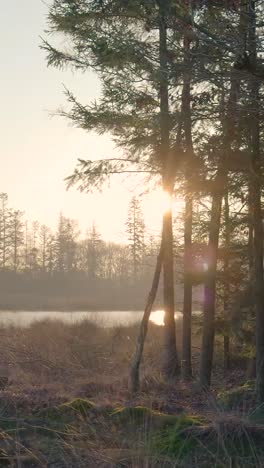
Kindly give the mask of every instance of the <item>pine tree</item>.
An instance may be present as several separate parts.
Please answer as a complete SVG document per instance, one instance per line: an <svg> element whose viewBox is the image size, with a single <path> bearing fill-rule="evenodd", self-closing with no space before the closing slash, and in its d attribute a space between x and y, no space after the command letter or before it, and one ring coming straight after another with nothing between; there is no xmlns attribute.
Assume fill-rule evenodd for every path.
<svg viewBox="0 0 264 468"><path fill-rule="evenodd" d="M169 49L179 43L169 20L175 6L170 0L153 2L141 2L117 0L108 5L107 12L98 0L92 4L65 1L55 2L50 11L50 20L53 30L59 30L71 37L73 49L70 55L65 51L56 49L46 42L43 47L48 53L48 64L60 67L70 65L78 69L95 68L102 81L102 98L93 105L86 106L79 103L72 93L67 92L68 99L72 106L70 113L62 112L61 115L68 117L77 125L86 130L95 130L101 133L110 131L119 146L127 148L126 156L120 159L97 161L79 161L79 165L73 175L68 179L69 185L78 185L81 190L88 191L92 188L99 188L113 173L138 172L159 177L159 182L167 193L172 197L175 175L176 153L173 149L175 140L177 120L173 114L174 93L169 93L170 83L175 83L177 68L171 57ZM172 212L168 209L163 219L164 248L163 255L165 326L164 330L165 338L164 345L166 374L176 374L179 370L176 348L174 309L173 248L172 221Z"/></svg>
<svg viewBox="0 0 264 468"><path fill-rule="evenodd" d="M133 276L134 283L139 279L142 268L142 262L145 246L144 237L145 229L145 225L142 211L140 201L135 195L131 200L129 205L127 222L126 223L126 230L128 237L129 246L132 260Z"/></svg>
<svg viewBox="0 0 264 468"><path fill-rule="evenodd" d="M100 272L100 267L101 247L102 243L100 234L97 229L95 223L93 223L92 227L88 230L87 234L86 245L86 252L85 254L86 258L88 275L90 280L95 280L99 276Z"/></svg>
<svg viewBox="0 0 264 468"><path fill-rule="evenodd" d="M10 219L11 213L10 209L8 205L8 195L5 193L1 193L0 196L0 265L3 270L8 266L8 262L10 257Z"/></svg>
<svg viewBox="0 0 264 468"><path fill-rule="evenodd" d="M66 92L71 108L70 112L60 112L84 130L96 130L99 134L110 132L118 146L124 150L120 158L96 161L80 161L73 175L68 179L69 185L78 185L81 190L88 191L102 186L114 173L138 173L147 175L145 182L152 177L172 197L176 186L181 190L186 202L185 239L184 359L187 363L186 370L190 375L191 327L191 288L196 280L204 283L204 313L200 376L201 385L210 386L213 363L215 334L220 313L217 309L223 288L222 269L229 272L239 264L237 257L223 265L222 250L230 242L224 232L223 199L231 205L232 197L241 208L243 201L238 196L239 190L245 197L249 186L249 203L251 211L250 248L246 267L253 273L255 288L254 300L257 314L257 385L259 402L264 400L263 329L263 292L262 199L263 183L261 162L263 131L260 121L263 111L263 77L259 71L262 67L263 40L260 32L263 10L261 3L254 0L213 2L195 1L114 0L106 5L100 1L56 0L50 10L50 24L53 31L65 34L71 42L71 49L57 50L46 42L44 47L48 53L48 63L59 67L70 66L85 71L90 68L96 70L102 82L102 94L98 102L82 105L71 92ZM171 376L177 374L179 368L176 350L174 310L173 243L171 209L163 216L162 243L151 293L142 324L139 350L142 355L147 328L147 321L155 296L162 265L164 276L165 335L166 375ZM245 235L231 233L230 250L235 255L234 240L243 244ZM232 287L226 289L225 312L230 308L233 292ZM195 203L199 208L199 230L196 225L198 215L192 210ZM206 267L204 271L195 271L195 264L199 262ZM247 281L251 282L251 274L247 272ZM189 266L190 275L186 274Z"/></svg>
<svg viewBox="0 0 264 468"><path fill-rule="evenodd" d="M45 273L46 273L48 268L49 256L49 246L51 239L51 232L49 228L45 225L44 224L40 226L39 238L40 246L40 258L41 268L44 274Z"/></svg>
<svg viewBox="0 0 264 468"><path fill-rule="evenodd" d="M39 250L38 246L39 228L39 222L37 221L33 221L32 223L30 235L29 240L29 246L30 244L29 250L29 254L30 270L35 276L38 272L39 268Z"/></svg>
<svg viewBox="0 0 264 468"><path fill-rule="evenodd" d="M10 214L10 242L11 260L11 264L12 268L16 273L19 268L21 256L22 256L21 251L21 247L23 246L24 238L24 232L23 228L24 226L23 221L23 217L24 213L18 210L12 210Z"/></svg>
<svg viewBox="0 0 264 468"><path fill-rule="evenodd" d="M54 262L56 271L61 274L70 272L75 270L77 261L77 246L76 242L78 238L79 234L77 225L75 221L65 217L60 213L58 224L57 232L55 236L54 245Z"/></svg>

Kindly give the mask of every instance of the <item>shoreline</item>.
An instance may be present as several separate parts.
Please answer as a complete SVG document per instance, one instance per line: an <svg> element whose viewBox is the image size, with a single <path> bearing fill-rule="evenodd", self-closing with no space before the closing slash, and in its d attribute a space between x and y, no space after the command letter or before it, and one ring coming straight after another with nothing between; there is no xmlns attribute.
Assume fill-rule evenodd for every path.
<svg viewBox="0 0 264 468"><path fill-rule="evenodd" d="M59 307L55 305L48 307L43 306L35 307L36 306L28 307L18 307L4 306L0 305L0 312L37 312L50 312L50 313L54 312L71 313L86 312L90 313L111 312L142 312L143 308L130 307L124 308L113 308L115 307L108 308L104 307L100 308L95 306L96 307ZM157 310L156 308L152 310Z"/></svg>

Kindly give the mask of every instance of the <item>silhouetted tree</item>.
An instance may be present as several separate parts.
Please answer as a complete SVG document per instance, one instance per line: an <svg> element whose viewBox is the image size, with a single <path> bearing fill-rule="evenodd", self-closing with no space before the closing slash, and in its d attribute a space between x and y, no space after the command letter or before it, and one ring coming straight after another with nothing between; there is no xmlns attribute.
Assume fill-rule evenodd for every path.
<svg viewBox="0 0 264 468"><path fill-rule="evenodd" d="M21 257L21 248L23 245L24 240L23 217L24 213L18 210L12 210L10 214L10 243L12 263L12 267L15 272L18 270Z"/></svg>
<svg viewBox="0 0 264 468"><path fill-rule="evenodd" d="M1 268L4 269L7 265L9 259L10 253L10 209L8 205L8 195L5 193L1 193L0 196L0 256Z"/></svg>
<svg viewBox="0 0 264 468"><path fill-rule="evenodd" d="M129 205L128 216L126 224L129 246L131 254L133 267L133 276L134 282L138 279L140 268L140 266L142 270L142 261L144 252L145 244L144 239L145 225L142 211L140 201L134 196L131 201Z"/></svg>

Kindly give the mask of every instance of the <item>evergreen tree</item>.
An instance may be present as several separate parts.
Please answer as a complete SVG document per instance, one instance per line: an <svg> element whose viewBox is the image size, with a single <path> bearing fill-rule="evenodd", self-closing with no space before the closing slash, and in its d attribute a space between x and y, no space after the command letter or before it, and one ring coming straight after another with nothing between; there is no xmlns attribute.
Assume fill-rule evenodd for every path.
<svg viewBox="0 0 264 468"><path fill-rule="evenodd" d="M57 66L70 66L85 70L92 66L101 76L103 93L100 102L87 106L80 104L72 93L67 93L69 101L72 105L70 113L61 113L74 121L78 126L87 130L95 129L100 133L110 131L118 145L127 149L126 157L108 161L80 161L79 166L69 179L69 185L79 184L80 189L88 191L92 188L98 188L114 172L136 172L159 175L159 182L165 191L172 197L175 177L176 154L174 147L177 124L177 113L172 113L175 106L174 92L169 92L171 84L177 82L175 61L170 54L170 49L179 42L169 19L174 12L175 4L169 0L163 1L138 2L117 0L105 9L101 2L87 3L56 1L51 8L49 18L53 29L65 33L72 41L72 54L56 49L47 43L43 46L48 52L48 63ZM168 376L179 373L179 365L176 352L176 342L174 312L173 245L172 224L172 213L170 209L163 216L163 232L164 242L163 257L165 326L164 330L165 338L164 348L165 372Z"/></svg>
<svg viewBox="0 0 264 468"><path fill-rule="evenodd" d="M4 269L8 266L8 262L10 257L10 219L11 213L10 209L8 205L8 195L5 193L0 193L0 264L2 269Z"/></svg>
<svg viewBox="0 0 264 468"><path fill-rule="evenodd" d="M140 201L135 195L131 200L129 205L128 216L126 224L129 246L132 260L133 272L133 278L135 282L140 276L140 270L142 270L142 261L145 248L144 236L145 232L145 225L142 211Z"/></svg>
<svg viewBox="0 0 264 468"><path fill-rule="evenodd" d="M87 269L89 278L92 280L96 279L100 273L100 267L101 247L102 243L100 234L97 229L95 223L93 223L92 227L88 230L87 235L86 245L86 249Z"/></svg>
<svg viewBox="0 0 264 468"><path fill-rule="evenodd" d="M18 210L12 210L10 216L10 241L11 259L11 263L12 269L16 272L18 271L22 254L21 253L21 249L23 245L24 241L23 218L24 213Z"/></svg>
<svg viewBox="0 0 264 468"><path fill-rule="evenodd" d="M62 213L60 213L58 224L57 232L55 237L54 246L54 257L55 268L58 273L64 273L74 271L76 267L77 259L77 241L79 233L76 222L68 218L64 217Z"/></svg>
<svg viewBox="0 0 264 468"><path fill-rule="evenodd" d="M233 203L242 209L245 196L250 207L247 219L250 236L246 264L243 268L249 283L253 280L255 289L253 297L257 319L257 386L259 402L264 401L264 328L262 194L263 188L262 165L263 127L261 123L263 108L263 40L260 30L262 25L263 5L255 0L221 2L156 0L116 0L112 2L67 0L55 0L50 10L49 20L52 31L65 34L71 43L71 49L57 50L45 42L44 47L48 53L48 63L59 67L70 66L85 71L90 68L96 70L102 82L102 94L97 103L82 105L71 92L66 91L71 107L70 113L60 112L84 130L95 130L100 134L110 131L116 143L124 150L121 158L96 161L80 161L73 175L68 179L69 185L78 185L81 190L87 191L100 187L114 173L140 173L154 179L172 198L175 187L182 191L185 200L184 301L183 374L191 375L191 303L192 287L195 281L204 284L203 331L200 370L201 386L209 387L212 375L216 325L220 315L216 308L222 300L226 325L233 294L233 281L224 291L224 298L220 298L223 288L222 270L227 278L239 265L235 243L244 247L246 235L237 233L238 226L244 229L244 221L237 222L236 230L232 231L234 219L228 208ZM164 277L165 341L165 372L168 377L179 372L175 335L172 212L170 208L163 216L162 243L150 296L141 330L135 367L137 372L143 348L150 308L154 301L162 265ZM221 258L224 248L230 257ZM199 206L198 214L193 208Z"/></svg>
<svg viewBox="0 0 264 468"><path fill-rule="evenodd" d="M49 228L45 225L44 224L40 226L39 237L40 247L39 245L40 251L40 260L41 268L44 273L47 272L48 268L49 258L49 247L51 240L51 232Z"/></svg>

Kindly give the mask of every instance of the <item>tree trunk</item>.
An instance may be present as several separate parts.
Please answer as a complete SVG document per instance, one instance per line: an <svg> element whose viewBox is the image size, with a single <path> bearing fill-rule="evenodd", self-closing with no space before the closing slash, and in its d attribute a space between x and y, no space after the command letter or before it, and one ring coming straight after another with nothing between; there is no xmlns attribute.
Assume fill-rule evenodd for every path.
<svg viewBox="0 0 264 468"><path fill-rule="evenodd" d="M230 350L230 339L229 335L225 334L224 337L224 369L226 373L230 368L231 363Z"/></svg>
<svg viewBox="0 0 264 468"><path fill-rule="evenodd" d="M230 238L230 226L229 205L228 188L227 186L225 197L224 213L225 227L225 244L226 254L224 264L224 318L225 322L224 343L224 370L227 371L230 369L230 348L229 325L230 320L229 317L229 308L228 304L230 299L230 289L229 274L229 270L230 264L229 266Z"/></svg>
<svg viewBox="0 0 264 468"><path fill-rule="evenodd" d="M209 253L208 264L208 268L204 290L204 306L203 329L200 370L200 383L202 387L209 387L211 382L211 376L213 360L215 329L215 307L216 285L217 256L219 239L221 212L223 193L218 191L213 197L211 211L211 217L209 229L209 238L208 249ZM225 176L220 172L216 178L216 186L219 182L222 187L224 183L221 179Z"/></svg>
<svg viewBox="0 0 264 468"><path fill-rule="evenodd" d="M201 356L200 367L200 383L202 387L210 387L214 349L215 323L215 307L216 285L217 260L220 228L222 203L225 191L228 173L227 167L227 162L235 136L236 123L237 117L237 104L240 88L240 78L235 69L231 73L231 80L230 93L228 101L226 114L223 123L223 152L215 180L215 186L212 201L211 214L209 230L209 239L208 248L209 254L208 269L206 277L204 292L204 307L203 332Z"/></svg>
<svg viewBox="0 0 264 468"><path fill-rule="evenodd" d="M182 97L182 104L183 124L187 159L186 163L185 176L186 185L185 202L184 242L184 292L183 315L182 353L182 375L186 380L192 376L191 347L192 341L192 279L191 275L192 257L192 233L193 211L193 202L191 181L192 177L191 168L194 155L192 136L191 103L191 70L190 47L191 42L189 36L185 35L184 40L184 62L186 70L184 77L184 81Z"/></svg>
<svg viewBox="0 0 264 468"><path fill-rule="evenodd" d="M250 173L249 177L248 186L248 230L249 228L248 237L248 256L249 274L249 278L251 285L254 281L254 228L253 217L254 203L252 191L252 182L251 180L252 176ZM252 305L254 302L254 296L252 291Z"/></svg>
<svg viewBox="0 0 264 468"><path fill-rule="evenodd" d="M257 400L261 405L264 401L264 299L263 276L263 231L261 201L261 167L260 144L260 122L259 103L260 97L259 93L260 85L260 81L253 76L250 83L251 92L250 101L251 101L250 118L251 149L252 175L252 190L251 188L253 207L253 222L254 234L253 245L254 253L255 299L256 321L256 370L257 378L256 382ZM249 0L249 16L248 32L249 36L249 59L252 67L255 67L257 62L257 49L255 1Z"/></svg>
<svg viewBox="0 0 264 468"><path fill-rule="evenodd" d="M254 257L255 287L255 299L256 321L256 356L257 378L257 395L259 403L264 403L264 300L263 277L263 228L262 221L261 198L261 190L260 171L258 166L259 150L259 123L254 118L254 128L252 124L252 150L253 162L255 173L255 177L253 177L252 189L254 209L253 210L254 240ZM256 96L255 104L257 107L257 89L256 92Z"/></svg>
<svg viewBox="0 0 264 468"><path fill-rule="evenodd" d="M246 372L246 378L250 380L256 379L256 358L255 356L250 358L249 357L248 364Z"/></svg>
<svg viewBox="0 0 264 468"><path fill-rule="evenodd" d="M171 378L179 373L179 364L177 355L176 344L174 297L173 241L172 218L172 210L171 208L163 215L163 247L164 251L163 270L164 291L163 289L164 303L164 357L163 370L165 378ZM160 58L160 134L161 138L160 151L160 155L163 169L162 174L162 178L163 188L169 195L172 199L175 176L174 158L170 146L170 125L169 102L168 67L167 32L167 28L168 4L166 0L159 3L160 14L159 19L159 36Z"/></svg>
<svg viewBox="0 0 264 468"><path fill-rule="evenodd" d="M183 324L182 347L182 375L186 380L192 376L192 363L191 354L192 332L192 279L191 272L192 254L191 250L192 246L192 214L193 208L192 197L190 193L187 193L185 197L185 212L184 235L184 292L183 315Z"/></svg>
<svg viewBox="0 0 264 468"><path fill-rule="evenodd" d="M159 284L161 271L162 267L163 257L163 242L161 242L161 247L157 259L156 266L151 289L148 298L143 317L141 323L138 337L135 351L131 361L129 381L129 387L132 394L134 394L139 390L140 386L140 380L139 373L140 365L143 353L145 340L147 334L148 326L149 319L156 296Z"/></svg>
<svg viewBox="0 0 264 468"><path fill-rule="evenodd" d="M163 248L164 252L163 269L163 289L164 311L164 346L163 359L164 357L163 370L164 376L169 379L177 375L180 371L176 348L175 316L174 293L174 270L173 241L172 218L172 210L170 209L164 214L163 221Z"/></svg>

